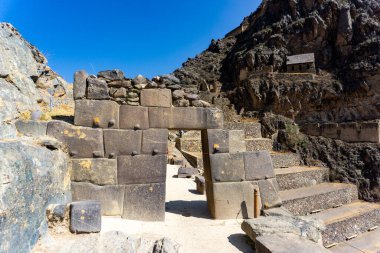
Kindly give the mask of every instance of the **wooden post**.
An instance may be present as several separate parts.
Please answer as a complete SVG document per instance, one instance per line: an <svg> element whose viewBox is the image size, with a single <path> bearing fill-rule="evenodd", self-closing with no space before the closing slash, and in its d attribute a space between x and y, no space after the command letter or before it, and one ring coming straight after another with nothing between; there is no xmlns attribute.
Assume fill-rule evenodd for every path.
<svg viewBox="0 0 380 253"><path fill-rule="evenodd" d="M257 189L254 189L254 218L258 218L260 216L259 201L259 194Z"/></svg>

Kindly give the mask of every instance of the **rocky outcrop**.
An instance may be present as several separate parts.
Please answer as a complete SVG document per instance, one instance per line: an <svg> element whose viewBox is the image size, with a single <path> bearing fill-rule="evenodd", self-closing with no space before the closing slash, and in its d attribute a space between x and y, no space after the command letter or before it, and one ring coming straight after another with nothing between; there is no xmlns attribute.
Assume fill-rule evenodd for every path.
<svg viewBox="0 0 380 253"><path fill-rule="evenodd" d="M213 43L206 51L183 64L182 68L174 72L185 84L199 84L202 80L202 76L210 76L211 82L221 82L239 112L242 107L247 111L269 111L293 118L298 122L343 121L368 120L380 117L379 103L380 57L380 3L375 0L364 1L356 0L341 1L333 0L288 0L282 1L264 0L257 10L243 21L248 27L233 39L228 37ZM318 76L315 80L295 75L277 75L270 72L286 72L286 56L303 53L315 53ZM209 74L204 72L210 64L217 69Z"/></svg>
<svg viewBox="0 0 380 253"><path fill-rule="evenodd" d="M50 69L47 65L47 60L36 47L27 42L11 24L5 23L0 23L0 88L2 92L0 94L0 108L5 108L0 110L0 125L12 122L15 118L22 117L27 118L31 117L31 113L39 110L52 116L73 114L72 86L68 85L65 80Z"/></svg>
<svg viewBox="0 0 380 253"><path fill-rule="evenodd" d="M63 203L71 200L70 185L70 177L67 164L68 160L67 155L63 152L59 150L50 150L37 144L34 140L23 138L15 140L0 141L0 155L2 159L0 166L0 223L1 227L0 234L0 252L29 252L40 236L46 232L47 229L45 209L50 204Z"/></svg>
<svg viewBox="0 0 380 253"><path fill-rule="evenodd" d="M0 154L1 158L0 175L0 252L29 252L40 236L45 233L47 228L45 208L50 204L64 203L71 200L69 171L67 154L62 151L58 145L54 145L54 140L27 137L17 132L15 125L16 120L33 118L37 119L42 118L46 119L55 115L72 114L72 107L73 101L70 86L47 66L46 58L33 46L26 41L12 25L5 23L0 23Z"/></svg>

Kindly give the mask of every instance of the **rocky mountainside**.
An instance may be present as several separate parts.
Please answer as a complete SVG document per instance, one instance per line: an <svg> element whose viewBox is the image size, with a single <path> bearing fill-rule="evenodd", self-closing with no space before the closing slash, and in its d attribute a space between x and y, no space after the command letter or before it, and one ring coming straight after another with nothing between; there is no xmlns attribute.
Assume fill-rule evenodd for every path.
<svg viewBox="0 0 380 253"><path fill-rule="evenodd" d="M243 108L247 111L270 111L293 118L298 122L343 121L368 120L380 117L380 84L380 0L287 0L283 1L273 0L264 0L257 10L243 21L241 28L243 32L212 42L209 48L195 58L188 61L174 73L187 85L201 82L200 78L205 72L210 73L205 81L209 83L221 82L238 110ZM286 56L304 53L315 53L316 63L319 75L313 80L296 80L292 78L278 78L274 75L257 76L264 70L273 67L274 72L286 72ZM242 78L243 71L246 77Z"/></svg>
<svg viewBox="0 0 380 253"><path fill-rule="evenodd" d="M228 97L235 107L237 112L260 118L264 137L276 139L281 149L289 149L300 154L306 165L313 165L318 159L330 168L331 180L355 183L359 188L360 197L369 201L380 200L380 144L351 144L340 141L318 137L302 136L297 130L298 136L291 137L287 130L296 128L293 123L320 122L338 122L380 119L380 0L263 0L258 9L244 20L239 27L229 33L222 39L212 41L208 49L186 62L174 73L185 87L205 83L211 85L221 82L224 92L222 96ZM304 53L314 53L317 75L312 79L286 73L286 56Z"/></svg>

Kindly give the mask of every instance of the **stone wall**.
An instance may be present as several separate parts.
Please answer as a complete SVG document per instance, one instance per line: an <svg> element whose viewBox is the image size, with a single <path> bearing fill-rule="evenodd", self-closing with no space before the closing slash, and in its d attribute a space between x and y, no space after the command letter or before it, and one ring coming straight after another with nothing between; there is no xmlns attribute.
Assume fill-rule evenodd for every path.
<svg viewBox="0 0 380 253"><path fill-rule="evenodd" d="M337 139L348 142L363 142L380 143L380 122L378 119L377 121L367 122L351 122L341 123L307 124L302 125L301 130L305 133L309 135L316 136L321 136L333 139Z"/></svg>

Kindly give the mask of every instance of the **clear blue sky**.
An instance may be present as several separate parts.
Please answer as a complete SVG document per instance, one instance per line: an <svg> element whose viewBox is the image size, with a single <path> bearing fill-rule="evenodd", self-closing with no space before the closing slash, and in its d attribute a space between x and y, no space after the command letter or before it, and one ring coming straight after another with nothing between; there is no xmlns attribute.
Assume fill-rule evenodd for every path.
<svg viewBox="0 0 380 253"><path fill-rule="evenodd" d="M255 11L261 0L150 0L110 0L106 1L94 0L0 0L0 20L12 23L21 33L25 38L40 49L48 59L50 66L67 80L71 82L73 74L76 70L84 69L93 74L101 70L117 68L121 69L130 77L140 74L150 77L155 75L169 73L176 69L187 59L206 49L212 39L222 38L228 32L239 25L244 17Z"/></svg>

